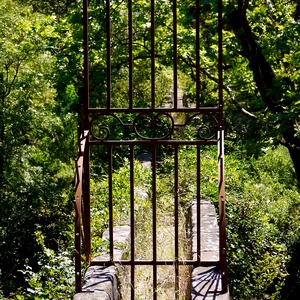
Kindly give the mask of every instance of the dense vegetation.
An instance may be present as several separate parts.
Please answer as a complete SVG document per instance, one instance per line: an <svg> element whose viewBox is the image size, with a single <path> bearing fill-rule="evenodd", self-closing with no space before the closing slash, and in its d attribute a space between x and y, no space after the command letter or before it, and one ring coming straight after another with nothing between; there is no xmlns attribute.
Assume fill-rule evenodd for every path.
<svg viewBox="0 0 300 300"><path fill-rule="evenodd" d="M73 233L73 194L72 186L74 175L73 161L76 156L76 129L83 85L82 28L81 0L42 1L34 0L0 0L0 264L0 298L17 299L70 299L74 289L72 253ZM239 1L224 0L224 63L224 95L226 115L226 182L228 217L228 256L231 294L234 299L296 299L300 288L299 265L300 234L299 227L300 138L299 123L300 97L299 89L300 79L299 55L300 4L298 0L272 0ZM150 98L150 46L148 1L136 0L134 4L134 93L137 106L147 106ZM213 106L217 98L216 59L217 55L216 0L202 0L201 6L201 102ZM187 0L178 2L179 85L191 102L195 98L195 1ZM112 95L116 106L124 106L128 94L126 18L120 11L127 9L126 1L112 1ZM90 2L91 64L91 102L94 106L102 104L106 96L105 31L104 17L105 1L94 0ZM162 102L172 82L172 18L172 6L168 0L157 0L157 99ZM213 202L216 198L215 150L205 149L202 154L204 166L202 194ZM116 169L115 180L122 183L126 177L126 166ZM182 163L188 167L188 157L195 155L192 148L183 149ZM101 166L102 153L97 153L96 175L103 174ZM187 201L192 190L184 190L190 186L186 180L182 180L182 187ZM103 192L100 187L105 183L105 177L93 186L95 194ZM185 179L190 179L193 165L181 172ZM161 184L167 184L162 171ZM161 168L168 168L167 158ZM119 159L118 166L124 165L124 161ZM101 241L96 241L98 246L102 247Z"/></svg>

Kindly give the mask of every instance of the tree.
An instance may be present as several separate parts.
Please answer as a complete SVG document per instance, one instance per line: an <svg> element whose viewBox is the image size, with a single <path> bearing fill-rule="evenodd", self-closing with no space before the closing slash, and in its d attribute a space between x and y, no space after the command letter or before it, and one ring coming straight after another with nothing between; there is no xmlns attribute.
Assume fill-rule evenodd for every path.
<svg viewBox="0 0 300 300"><path fill-rule="evenodd" d="M259 155L262 148L282 144L287 147L293 162L297 177L300 183L300 152L299 117L300 113L299 74L299 65L297 59L299 52L299 1L284 2L280 1L228 1L223 2L224 6L223 51L224 93L227 129L227 140L232 140L234 144L242 146L248 154ZM216 8L216 1L202 1L200 8L201 38L201 64L200 69L202 73L201 86L201 97L213 97L213 88L205 82L217 83L216 68L217 49L216 38L217 31ZM188 33L183 41L181 59L183 68L189 69L192 79L195 68L195 58L194 49L189 48L191 37ZM187 2L181 8L186 16L181 24L185 28L194 29L196 13L195 3Z"/></svg>
<svg viewBox="0 0 300 300"><path fill-rule="evenodd" d="M50 15L52 14L63 15L67 13L71 5L80 1L76 0L58 0L60 1L54 0L45 1L33 0L19 0L19 2L32 7L35 11L43 13Z"/></svg>
<svg viewBox="0 0 300 300"><path fill-rule="evenodd" d="M70 149L64 135L64 128L62 120L55 112L55 94L51 74L55 62L54 58L47 49L45 42L51 31L51 18L33 12L30 7L24 6L10 0L0 0L0 29L1 35L0 42L1 46L0 57L0 201L0 250L1 288L4 294L8 294L24 284L24 275L18 271L23 269L25 264L31 265L34 271L39 269L38 262L43 254L43 250L36 239L35 234L39 230L45 237L45 245L53 249L65 248L68 243L69 235L68 231L72 217L71 211L72 207L69 196L73 173L69 165ZM72 122L72 116L65 115L66 121Z"/></svg>
<svg viewBox="0 0 300 300"><path fill-rule="evenodd" d="M300 182L300 140L299 131L300 101L299 85L300 81L298 60L300 23L298 14L299 6L297 2L282 3L282 1L255 1L251 3L248 1L239 0L237 5L229 1L226 8L225 21L227 26L226 29L233 32L240 45L239 55L247 60L253 75L253 82L256 86L254 92L259 93L260 111L268 109L267 119L274 139L287 147L291 156L299 182Z"/></svg>

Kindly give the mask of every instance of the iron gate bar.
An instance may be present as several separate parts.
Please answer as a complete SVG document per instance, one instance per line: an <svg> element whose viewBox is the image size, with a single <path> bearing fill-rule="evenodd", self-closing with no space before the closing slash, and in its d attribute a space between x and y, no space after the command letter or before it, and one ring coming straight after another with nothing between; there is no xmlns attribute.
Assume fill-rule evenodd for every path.
<svg viewBox="0 0 300 300"><path fill-rule="evenodd" d="M151 0L151 109L155 109L155 64L155 56L156 58L155 51L155 0Z"/></svg>
<svg viewBox="0 0 300 300"><path fill-rule="evenodd" d="M90 253L86 246L87 244L82 233L81 219L82 215L82 198L83 190L84 170L85 150L87 142L88 135L88 131L84 131L82 135L78 130L78 156L76 160L76 166L75 189L75 198L74 202L75 206L75 254L76 274L75 278L76 280L76 290L81 289L81 276L82 278L81 269L77 266L81 266L81 262L82 258L81 253L81 242L84 245L85 253ZM89 257L86 257L86 260L89 260ZM88 263L91 261L87 261Z"/></svg>
<svg viewBox="0 0 300 300"><path fill-rule="evenodd" d="M120 265L125 265L146 266L144 265L151 266L174 266L174 260L135 260L134 262L130 260L113 260L115 261L107 260L92 260L90 263L91 266L99 265L103 266ZM187 266L185 265L192 266L220 266L220 261L218 260L212 261L214 260L208 261L200 261L200 263L199 263L195 260L178 260L178 265L183 266Z"/></svg>
<svg viewBox="0 0 300 300"><path fill-rule="evenodd" d="M183 141L175 140L171 140L173 141L167 140L139 140L135 141L125 140L91 140L93 141L89 141L89 144L94 146L98 145L141 145L150 146L154 143L158 145L214 145L216 146L218 142L214 140L205 141L201 141L181 140Z"/></svg>
<svg viewBox="0 0 300 300"><path fill-rule="evenodd" d="M175 0L173 0L173 75L174 73L173 78L174 83L173 88L174 109L177 109L178 103L177 104L178 98L177 99L178 84L178 77L177 79L178 73L177 66L178 62L177 45L177 1Z"/></svg>
<svg viewBox="0 0 300 300"><path fill-rule="evenodd" d="M135 185L134 178L134 145L130 145L130 191L131 189L130 198L130 232L131 240L130 238L131 246L131 259L130 263L131 267L131 300L134 300L135 278L135 266L133 262L135 261L135 211L134 207L135 205L134 194L135 196L134 187L134 183Z"/></svg>
<svg viewBox="0 0 300 300"><path fill-rule="evenodd" d="M88 35L88 0L83 0L83 31L84 35L83 39L84 55L84 68L83 72L84 78L84 88L83 95L84 93L83 103L81 103L81 117L82 121L81 128L81 132L82 138L85 138L85 146L82 151L84 159L83 163L82 194L82 204L84 213L82 214L84 237L82 234L82 240L84 245L85 255L87 262L90 263L91 259L91 245L90 212L90 155L89 132L90 127L89 120L89 114L88 110L89 106L89 59L88 54L89 50ZM80 247L75 249L80 252ZM80 266L80 274L81 272L81 264ZM76 279L78 282L79 280L77 277ZM79 282L75 284L78 286Z"/></svg>
<svg viewBox="0 0 300 300"><path fill-rule="evenodd" d="M107 72L107 79L106 77L107 85L107 108L111 108L111 44L110 46L111 38L111 30L110 11L110 0L106 0L106 44L107 58L106 56L107 64L106 70Z"/></svg>
<svg viewBox="0 0 300 300"><path fill-rule="evenodd" d="M88 111L89 114L104 113L116 113L129 112L133 113L154 112L179 112L194 113L192 112L199 113L207 114L210 113L219 113L220 111L220 107L209 107L189 108L181 107L176 109L172 108L161 108L159 107L154 109L146 108L135 108L131 109L121 108L89 108Z"/></svg>
<svg viewBox="0 0 300 300"><path fill-rule="evenodd" d="M113 164L112 149L112 145L108 145L108 174L109 194L109 235L110 241L109 239L110 247L110 260L113 261L114 259L114 249L113 228L114 224L113 219L113 181L112 176Z"/></svg>
<svg viewBox="0 0 300 300"><path fill-rule="evenodd" d="M156 150L157 145L153 144L152 149L152 215L153 213L152 220L152 225L153 225L152 229L152 233L153 259L153 299L156 300L157 298L157 292L156 294L157 286L157 249L156 245L157 237L157 219L156 202L157 198L156 191L156 171L157 155Z"/></svg>
<svg viewBox="0 0 300 300"><path fill-rule="evenodd" d="M219 244L220 248L219 252L220 258L220 264L222 280L222 291L227 293L228 289L228 272L226 256L227 247L226 242L226 226L225 203L225 195L224 172L224 132L223 130L219 132L220 136L219 137L218 149L219 155L218 159L219 187L219 237L220 241Z"/></svg>
<svg viewBox="0 0 300 300"><path fill-rule="evenodd" d="M197 216L200 216L201 216L201 207L200 203L201 197L201 192L200 188L201 180L201 159L200 144L198 144L197 147L197 193L197 197L196 201L197 205ZM198 265L199 264L201 263L201 234L200 236L201 230L201 225L200 218L198 217L197 222L196 229L197 227L197 234L196 232L197 238L197 245L196 249L197 253L196 252L197 257L196 260Z"/></svg>
<svg viewBox="0 0 300 300"><path fill-rule="evenodd" d="M218 86L219 90L219 124L218 149L219 159L218 163L219 183L219 231L219 240L220 252L219 250L221 272L222 280L222 292L228 292L228 274L226 253L227 249L226 242L226 226L225 203L225 194L224 171L224 130L223 107L223 67L222 69L223 61L223 36L222 32L223 24L223 13L222 0L218 0L218 76L219 82Z"/></svg>
<svg viewBox="0 0 300 300"><path fill-rule="evenodd" d="M129 53L129 92L129 109L132 109L133 107L133 48L132 43L133 45L133 33L132 22L133 24L132 17L132 0L129 0L128 3L128 33Z"/></svg>
<svg viewBox="0 0 300 300"><path fill-rule="evenodd" d="M179 206L178 208L179 202L179 194L178 196L179 191L178 172L178 145L174 145L174 218L175 222L174 223L175 235L174 239L175 239L175 269L175 299L178 299L179 285L179 269L178 265L179 255L179 229L178 231L179 223L178 217L179 215Z"/></svg>
<svg viewBox="0 0 300 300"><path fill-rule="evenodd" d="M81 130L88 130L90 129L89 122L89 105L90 107L89 98L89 54L88 56L89 51L89 47L88 36L89 38L88 29L88 4L89 0L83 0L83 18L84 46L84 68L83 72L84 78L84 96L83 103L81 103L82 110L82 117L81 115L82 121Z"/></svg>
<svg viewBox="0 0 300 300"><path fill-rule="evenodd" d="M200 1L198 1L196 0L196 107L199 108L200 106Z"/></svg>

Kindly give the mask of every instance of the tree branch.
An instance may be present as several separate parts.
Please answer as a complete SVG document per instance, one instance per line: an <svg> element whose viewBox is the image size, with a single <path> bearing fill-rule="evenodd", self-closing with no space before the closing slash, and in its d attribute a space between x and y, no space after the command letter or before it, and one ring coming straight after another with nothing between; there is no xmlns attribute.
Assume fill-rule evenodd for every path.
<svg viewBox="0 0 300 300"><path fill-rule="evenodd" d="M231 88L228 86L224 84L223 83L223 88L228 94L232 102L239 112L249 118L255 120L257 119L257 116L256 116L245 109L240 105L236 99L234 94ZM218 78L214 77L207 69L203 68L200 67L200 72L201 72L207 76L210 79L216 83L219 84L219 82ZM196 68L196 66L189 57L188 59L187 59L181 56L178 58L180 58L189 66L193 68Z"/></svg>
<svg viewBox="0 0 300 300"><path fill-rule="evenodd" d="M246 10L249 4L249 0L238 0L238 9L236 8L231 9L226 15L225 19L238 40L241 43L242 51L241 55L246 58L249 62L250 67L253 73L254 79L264 102L272 113L280 112L282 108L277 105L278 101L278 97L281 98L282 91L277 88L277 96L272 92L274 89L274 85L275 75L270 65L266 59L257 43L256 38L248 22L246 14Z"/></svg>

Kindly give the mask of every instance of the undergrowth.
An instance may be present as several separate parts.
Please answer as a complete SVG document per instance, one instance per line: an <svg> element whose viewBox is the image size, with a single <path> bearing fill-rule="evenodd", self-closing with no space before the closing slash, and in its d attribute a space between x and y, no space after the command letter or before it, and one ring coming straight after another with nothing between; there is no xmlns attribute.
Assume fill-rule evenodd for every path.
<svg viewBox="0 0 300 300"><path fill-rule="evenodd" d="M286 300L297 299L300 288L300 225L299 214L300 196L294 171L287 150L283 147L266 150L265 155L257 159L244 157L237 152L226 154L225 164L227 225L227 249L229 272L229 283L231 299L245 300L260 299ZM39 259L43 266L38 274L28 267L21 271L26 273L29 290L11 295L10 299L70 299L74 286L72 262L68 253L55 253L44 246L44 256ZM152 218L151 189L152 179L151 170L142 167L138 161L134 163L134 190L143 192L135 196L136 239L140 244L135 255L140 255L141 259L151 259L152 251ZM160 252L161 258L174 258L173 245L171 241L173 237L174 183L173 179L174 169L174 157L169 157L159 162L157 181L157 209L159 238L162 242L160 246L170 243L171 247ZM92 198L92 252L96 255L107 251L107 242L102 240L103 231L108 227L108 179L93 176L91 184ZM179 150L179 185L178 190L181 220L185 220L185 212L195 198L197 177L196 164L196 149L192 147L184 147ZM114 225L129 224L130 208L130 162L125 161L124 166L113 172L113 193ZM218 199L217 154L215 148L203 147L201 151L201 197L216 204ZM161 299L168 298L165 293L173 279L172 270L162 269L162 281L160 285ZM151 271L147 272L137 268L137 274L145 283L143 292L153 293L150 287ZM185 234L182 233L180 254L182 258L189 252ZM181 232L186 233L185 222L181 221ZM43 238L37 233L37 237L43 246Z"/></svg>

